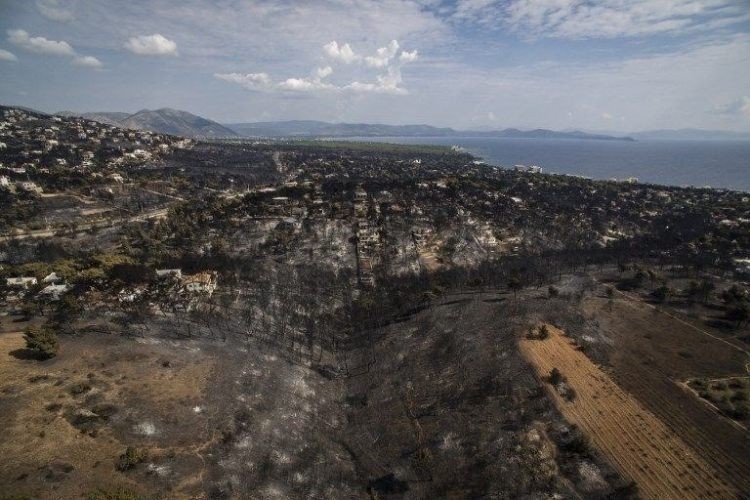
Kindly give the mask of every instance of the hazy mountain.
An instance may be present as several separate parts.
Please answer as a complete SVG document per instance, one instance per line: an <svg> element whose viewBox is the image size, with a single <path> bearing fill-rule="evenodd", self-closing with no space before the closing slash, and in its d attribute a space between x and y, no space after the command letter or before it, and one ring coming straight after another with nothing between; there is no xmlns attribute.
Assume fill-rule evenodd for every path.
<svg viewBox="0 0 750 500"><path fill-rule="evenodd" d="M236 137L237 133L213 121L184 111L166 108L155 110L142 110L133 114L118 112L101 112L79 113L65 111L56 114L63 116L80 116L84 118L119 127L149 131L187 137Z"/></svg>
<svg viewBox="0 0 750 500"><path fill-rule="evenodd" d="M393 125L371 124L332 123L317 121L281 121L277 122L237 123L225 125L241 135L247 137L386 137L391 136L408 137L489 137L526 138L569 139L630 140L634 139L627 137L620 137L598 134L591 134L578 131L559 132L543 129L524 131L516 129L459 131L451 128L440 128L427 125Z"/></svg>
<svg viewBox="0 0 750 500"><path fill-rule="evenodd" d="M637 132L628 135L639 140L750 140L750 133L714 130L688 129L665 129L661 130L656 130Z"/></svg>

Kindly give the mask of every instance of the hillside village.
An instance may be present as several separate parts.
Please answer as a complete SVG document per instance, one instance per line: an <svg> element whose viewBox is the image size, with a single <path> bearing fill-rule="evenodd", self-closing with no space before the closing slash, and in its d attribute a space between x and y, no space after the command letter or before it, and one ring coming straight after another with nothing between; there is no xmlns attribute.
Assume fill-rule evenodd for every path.
<svg viewBox="0 0 750 500"><path fill-rule="evenodd" d="M639 488L566 419L552 390L516 347L517 339L542 323L553 324L622 386L637 378L646 389L670 381L663 394L687 416L673 426L684 441L713 418L723 437L699 441L727 491L749 492L750 442L739 429L750 413L739 386L726 398L711 389L711 377L736 377L750 343L750 194L735 191L672 187L544 174L538 168L488 166L459 149L325 141L197 140L115 127L82 118L43 115L6 106L0 109L0 292L1 355L10 360L0 387L0 402L10 409L0 423L18 436L0 454L41 446L44 453L19 452L19 460L0 466L0 481L12 493L40 496L50 482L64 495L79 495L104 487L175 498L286 497L396 498L408 492L419 498L476 498L492 490L500 498L634 498ZM707 343L652 334L656 324L708 333ZM58 435L77 444L75 458L52 453ZM660 403L632 382L639 403L657 414ZM617 354L630 348L639 362L624 363ZM649 371L666 358L674 372ZM653 336L624 335L634 325ZM40 342L24 349L21 332Z"/></svg>

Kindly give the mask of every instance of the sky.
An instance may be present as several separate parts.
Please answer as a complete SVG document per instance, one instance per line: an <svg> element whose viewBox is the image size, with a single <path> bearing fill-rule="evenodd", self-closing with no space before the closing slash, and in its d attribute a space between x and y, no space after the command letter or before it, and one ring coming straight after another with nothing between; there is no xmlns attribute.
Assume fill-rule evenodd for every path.
<svg viewBox="0 0 750 500"><path fill-rule="evenodd" d="M750 0L227 0L0 0L0 104L26 106L46 112L134 111L167 107L182 109L224 123L301 119L396 124L423 123L462 129L539 128L629 132L665 128L696 128L750 131Z"/></svg>

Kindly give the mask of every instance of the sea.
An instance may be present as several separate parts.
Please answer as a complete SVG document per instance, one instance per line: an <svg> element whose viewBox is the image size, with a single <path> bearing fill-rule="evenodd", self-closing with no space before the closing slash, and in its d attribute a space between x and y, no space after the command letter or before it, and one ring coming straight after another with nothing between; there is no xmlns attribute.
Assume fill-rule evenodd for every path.
<svg viewBox="0 0 750 500"><path fill-rule="evenodd" d="M542 167L544 172L582 176L600 180L637 178L641 182L665 185L722 188L750 192L750 141L686 141L641 140L635 141L556 139L463 138L458 137L359 137L352 140L406 144L420 144L458 146L489 164L509 168L519 165L536 165Z"/></svg>

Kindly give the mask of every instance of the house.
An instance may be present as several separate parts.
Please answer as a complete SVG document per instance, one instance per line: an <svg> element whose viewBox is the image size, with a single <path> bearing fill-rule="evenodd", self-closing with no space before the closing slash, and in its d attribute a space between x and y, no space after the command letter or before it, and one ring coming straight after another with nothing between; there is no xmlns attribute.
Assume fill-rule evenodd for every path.
<svg viewBox="0 0 750 500"><path fill-rule="evenodd" d="M156 274L159 279L174 278L178 279L178 280L182 278L182 274L181 269L178 268L174 269L157 269Z"/></svg>
<svg viewBox="0 0 750 500"><path fill-rule="evenodd" d="M18 287L27 288L30 286L37 284L37 279L34 277L14 277L12 278L7 278L6 281L7 286L12 287Z"/></svg>
<svg viewBox="0 0 750 500"><path fill-rule="evenodd" d="M55 273L57 272L53 272L49 274L41 281L46 284L53 284L58 283L63 280Z"/></svg>
<svg viewBox="0 0 750 500"><path fill-rule="evenodd" d="M204 293L210 296L217 289L217 273L214 271L208 271L190 275L188 275L182 278L182 286L185 291L193 293Z"/></svg>
<svg viewBox="0 0 750 500"><path fill-rule="evenodd" d="M42 193L42 188L35 183L30 181L24 181L19 183L19 187L24 191L29 192Z"/></svg>
<svg viewBox="0 0 750 500"><path fill-rule="evenodd" d="M48 297L54 301L59 300L60 296L69 290L71 286L67 284L50 284L41 290L40 294Z"/></svg>

